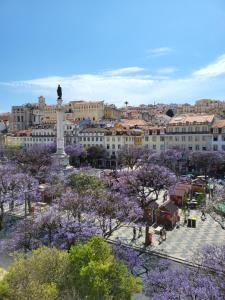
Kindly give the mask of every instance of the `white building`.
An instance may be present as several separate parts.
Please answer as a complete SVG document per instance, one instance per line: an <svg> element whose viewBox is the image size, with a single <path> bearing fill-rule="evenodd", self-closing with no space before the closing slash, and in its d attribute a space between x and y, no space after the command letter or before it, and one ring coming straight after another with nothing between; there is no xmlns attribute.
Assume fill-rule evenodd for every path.
<svg viewBox="0 0 225 300"><path fill-rule="evenodd" d="M214 151L225 151L225 120L220 120L216 122L212 125L212 146Z"/></svg>
<svg viewBox="0 0 225 300"><path fill-rule="evenodd" d="M195 114L185 114L173 117L167 126L166 143L166 149L170 148L175 147L192 151L212 150L212 140L211 127L215 120L215 115Z"/></svg>

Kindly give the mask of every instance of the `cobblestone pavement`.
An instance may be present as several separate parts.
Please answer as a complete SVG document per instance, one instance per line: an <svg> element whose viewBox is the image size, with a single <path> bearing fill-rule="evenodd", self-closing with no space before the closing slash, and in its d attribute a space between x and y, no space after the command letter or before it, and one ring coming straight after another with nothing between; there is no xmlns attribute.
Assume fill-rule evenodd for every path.
<svg viewBox="0 0 225 300"><path fill-rule="evenodd" d="M225 232L217 222L209 215L206 216L206 220L204 221L201 220L201 212L194 210L190 212L190 217L197 217L196 228L190 228L186 226L181 226L170 231L167 231L167 239L160 244L159 241L159 235L154 233L154 228L150 228L150 230L153 234L153 242L151 247L150 245L147 249L151 250L167 255L172 256L179 259L190 260L193 255L196 251L201 249L204 245L209 244L225 244ZM112 239L120 238L124 243L134 246L142 248L144 244L144 227L142 228L143 236L140 237L133 241L132 239L133 235L133 226L124 226L117 231L113 234ZM183 223L183 219L181 217L181 224ZM138 227L137 229L137 237L138 235Z"/></svg>

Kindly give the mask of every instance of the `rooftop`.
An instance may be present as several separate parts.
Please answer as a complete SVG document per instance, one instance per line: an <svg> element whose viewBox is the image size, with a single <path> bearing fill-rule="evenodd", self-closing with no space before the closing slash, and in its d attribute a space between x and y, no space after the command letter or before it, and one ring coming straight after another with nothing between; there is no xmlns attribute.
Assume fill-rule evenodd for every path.
<svg viewBox="0 0 225 300"><path fill-rule="evenodd" d="M213 128L224 128L225 126L225 120L223 119L224 120L220 120L216 122L215 123L212 127Z"/></svg>
<svg viewBox="0 0 225 300"><path fill-rule="evenodd" d="M210 123L213 121L214 117L214 115L198 114L181 114L183 115L174 116L169 122L169 124L173 124L176 125L180 124L184 124L191 123L189 124L198 123Z"/></svg>

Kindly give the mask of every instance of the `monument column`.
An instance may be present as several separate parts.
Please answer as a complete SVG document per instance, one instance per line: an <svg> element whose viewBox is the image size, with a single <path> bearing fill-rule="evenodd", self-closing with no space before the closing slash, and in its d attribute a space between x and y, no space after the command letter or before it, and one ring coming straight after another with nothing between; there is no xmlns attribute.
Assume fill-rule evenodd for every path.
<svg viewBox="0 0 225 300"><path fill-rule="evenodd" d="M57 114L57 150L56 154L60 155L64 154L65 156L64 143L64 108L62 104L63 100L61 99L57 99L57 110L56 108Z"/></svg>
<svg viewBox="0 0 225 300"><path fill-rule="evenodd" d="M62 104L63 100L62 99L62 90L59 84L57 91L58 96L56 109L57 119L57 140L56 138L57 145L57 149L55 154L54 155L54 159L55 165L61 169L69 166L69 159L65 152L64 139L64 107Z"/></svg>

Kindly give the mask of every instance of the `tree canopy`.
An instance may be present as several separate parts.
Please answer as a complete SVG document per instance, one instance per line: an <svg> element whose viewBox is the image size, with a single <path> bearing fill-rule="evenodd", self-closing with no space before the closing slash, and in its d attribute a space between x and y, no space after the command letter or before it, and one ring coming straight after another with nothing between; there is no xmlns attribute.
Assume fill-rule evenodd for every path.
<svg viewBox="0 0 225 300"><path fill-rule="evenodd" d="M17 256L14 262L10 267L0 284L0 299L5 300L59 300L63 299L67 300L74 299L80 300L84 299L97 300L127 300L132 299L132 294L141 290L141 282L130 273L124 263L113 256L111 247L101 237L94 237L86 243L74 246L68 252L51 248L43 248L33 251L33 253L25 258L22 256Z"/></svg>

